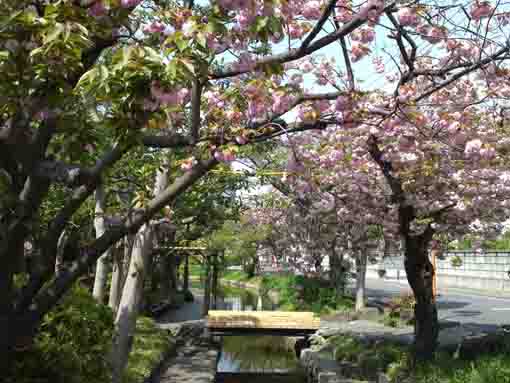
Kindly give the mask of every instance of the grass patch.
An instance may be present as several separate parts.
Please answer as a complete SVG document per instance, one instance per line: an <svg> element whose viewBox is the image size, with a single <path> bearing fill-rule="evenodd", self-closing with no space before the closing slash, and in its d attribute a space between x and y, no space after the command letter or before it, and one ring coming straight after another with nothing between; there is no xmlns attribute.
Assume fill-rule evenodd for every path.
<svg viewBox="0 0 510 383"><path fill-rule="evenodd" d="M139 317L137 321L133 347L128 359L128 363L124 379L124 383L138 383L142 382L144 378L148 376L154 367L160 360L162 356L170 346L171 336L167 331L156 327L154 320L147 317Z"/></svg>
<svg viewBox="0 0 510 383"><path fill-rule="evenodd" d="M269 275L262 277L261 286L262 291L275 290L279 295L279 302L282 310L295 311L311 311L321 314L328 314L334 312L353 310L354 304L352 297L337 297L335 289L331 287L321 280L308 278L291 274L280 274L276 275Z"/></svg>
<svg viewBox="0 0 510 383"><path fill-rule="evenodd" d="M493 344L490 351L480 352L475 357L463 359L451 353L441 352L437 354L435 360L418 366L414 369L411 368L410 348L387 341L371 342L362 342L353 336L342 335L331 338L330 342L334 345L336 358L339 362L352 364L352 368L344 370L350 372L347 377L357 379L375 379L377 372L385 372L392 382L419 383L510 383L510 340L506 337L501 337L497 345Z"/></svg>
<svg viewBox="0 0 510 383"><path fill-rule="evenodd" d="M222 274L222 278L227 280L236 281L246 281L250 279L246 273L242 271L234 270L227 270Z"/></svg>

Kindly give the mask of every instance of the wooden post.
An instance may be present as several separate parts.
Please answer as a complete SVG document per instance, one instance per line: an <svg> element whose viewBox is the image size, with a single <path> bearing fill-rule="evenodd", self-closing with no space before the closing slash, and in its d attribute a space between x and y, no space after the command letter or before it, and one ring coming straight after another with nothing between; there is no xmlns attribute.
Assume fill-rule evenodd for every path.
<svg viewBox="0 0 510 383"><path fill-rule="evenodd" d="M206 254L204 262L205 266L204 290L203 311L202 313L204 317L208 315L209 310L210 306L211 290L211 283L210 260L210 256Z"/></svg>
<svg viewBox="0 0 510 383"><path fill-rule="evenodd" d="M213 255L212 264L213 268L212 273L212 293L213 305L214 309L217 309L218 286L218 254L216 253L214 254Z"/></svg>
<svg viewBox="0 0 510 383"><path fill-rule="evenodd" d="M189 290L189 253L185 253L185 260L183 276L183 291L185 292Z"/></svg>
<svg viewBox="0 0 510 383"><path fill-rule="evenodd" d="M437 267L436 263L437 253L440 251L437 249L432 249L431 252L431 258L433 270L433 274L432 287L434 300L436 300L437 294Z"/></svg>

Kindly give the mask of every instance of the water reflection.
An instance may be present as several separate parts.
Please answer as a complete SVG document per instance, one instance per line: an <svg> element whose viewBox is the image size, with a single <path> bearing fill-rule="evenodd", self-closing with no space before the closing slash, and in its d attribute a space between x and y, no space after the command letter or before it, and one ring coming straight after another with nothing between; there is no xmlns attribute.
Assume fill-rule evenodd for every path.
<svg viewBox="0 0 510 383"><path fill-rule="evenodd" d="M217 298L217 309L237 311L257 311L266 310L273 311L277 306L277 304L273 302L266 296L261 296L252 291L239 289L221 289Z"/></svg>
<svg viewBox="0 0 510 383"><path fill-rule="evenodd" d="M220 359L218 365L218 372L258 372L287 373L294 370L298 367L298 362L294 350L294 339L284 337L262 336L230 336L223 338L223 345Z"/></svg>
<svg viewBox="0 0 510 383"><path fill-rule="evenodd" d="M225 336L222 340L223 346L218 363L216 381L218 383L294 383L305 382L304 375L301 373L294 349L295 340L287 337L269 336ZM216 303L217 309L237 311L274 310L278 307L268 296L262 296L253 291L227 287L220 290Z"/></svg>

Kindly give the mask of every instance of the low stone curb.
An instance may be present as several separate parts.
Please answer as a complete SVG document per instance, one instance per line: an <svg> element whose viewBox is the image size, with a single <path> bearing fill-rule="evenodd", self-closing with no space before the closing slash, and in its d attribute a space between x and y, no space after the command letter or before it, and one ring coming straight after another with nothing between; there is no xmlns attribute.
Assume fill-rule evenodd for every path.
<svg viewBox="0 0 510 383"><path fill-rule="evenodd" d="M175 341L173 349L152 372L150 378L143 383L176 383L213 382L216 374L216 365L219 354L220 344L215 338L211 337L207 330L205 320L195 320L161 326L171 333L174 337Z"/></svg>

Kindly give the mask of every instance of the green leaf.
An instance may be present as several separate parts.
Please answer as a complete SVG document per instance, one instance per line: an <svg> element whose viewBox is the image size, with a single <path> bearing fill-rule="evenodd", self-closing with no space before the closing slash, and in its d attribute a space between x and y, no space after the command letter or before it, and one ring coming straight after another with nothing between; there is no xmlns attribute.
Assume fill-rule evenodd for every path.
<svg viewBox="0 0 510 383"><path fill-rule="evenodd" d="M166 71L171 78L173 78L177 77L177 66L175 60L172 60L167 66Z"/></svg>
<svg viewBox="0 0 510 383"><path fill-rule="evenodd" d="M195 68L192 62L188 60L182 59L181 62L188 71L193 75L195 74Z"/></svg>
<svg viewBox="0 0 510 383"><path fill-rule="evenodd" d="M92 83L98 75L98 68L93 68L82 75L75 88L86 87Z"/></svg>
<svg viewBox="0 0 510 383"><path fill-rule="evenodd" d="M70 23L66 23L64 26L64 34L63 41L66 42L67 42L71 34L72 30L71 24Z"/></svg>
<svg viewBox="0 0 510 383"><path fill-rule="evenodd" d="M50 28L48 33L45 37L43 41L44 45L52 42L56 40L64 31L64 25L61 23L56 23L53 28Z"/></svg>
<svg viewBox="0 0 510 383"><path fill-rule="evenodd" d="M199 45L205 49L207 48L207 41L206 37L204 33L200 33L196 36L196 40Z"/></svg>
<svg viewBox="0 0 510 383"><path fill-rule="evenodd" d="M282 31L282 23L280 19L274 16L273 16L269 18L269 29L273 34L276 33L281 33Z"/></svg>
<svg viewBox="0 0 510 383"><path fill-rule="evenodd" d="M264 16L257 16L254 24L256 33L257 32L259 32L263 30L268 26L269 18Z"/></svg>
<svg viewBox="0 0 510 383"><path fill-rule="evenodd" d="M183 36L178 36L177 38L176 36L175 43L176 45L179 50L179 51L183 52L189 45L189 41L188 39L184 39Z"/></svg>
<svg viewBox="0 0 510 383"><path fill-rule="evenodd" d="M20 15L23 11L21 10L16 12L15 12L8 17L5 21L0 22L0 32L9 24Z"/></svg>

